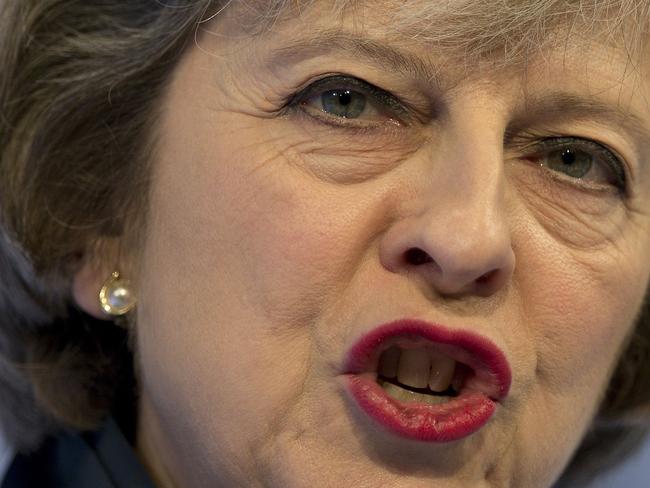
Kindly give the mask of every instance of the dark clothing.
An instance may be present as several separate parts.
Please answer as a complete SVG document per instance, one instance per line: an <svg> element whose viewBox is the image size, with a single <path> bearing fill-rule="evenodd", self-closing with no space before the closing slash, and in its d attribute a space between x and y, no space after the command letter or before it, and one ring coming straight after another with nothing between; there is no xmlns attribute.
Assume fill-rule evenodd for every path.
<svg viewBox="0 0 650 488"><path fill-rule="evenodd" d="M29 455L17 455L9 468L0 488L156 488L138 458L113 418L109 418L100 430L94 432L78 433L65 433L55 437L48 438L38 451Z"/></svg>

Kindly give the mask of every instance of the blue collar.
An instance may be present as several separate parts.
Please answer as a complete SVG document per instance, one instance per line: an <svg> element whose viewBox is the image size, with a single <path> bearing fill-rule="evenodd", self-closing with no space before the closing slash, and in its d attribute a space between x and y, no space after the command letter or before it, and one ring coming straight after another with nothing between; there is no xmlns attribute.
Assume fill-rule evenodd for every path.
<svg viewBox="0 0 650 488"><path fill-rule="evenodd" d="M109 418L99 431L83 433L64 433L56 437L51 437L46 440L39 450L31 454L20 454L15 457L2 482L0 488L25 488L32 487L47 488L51 487L82 488L156 488L146 471L136 456L132 447L127 441L113 418Z"/></svg>

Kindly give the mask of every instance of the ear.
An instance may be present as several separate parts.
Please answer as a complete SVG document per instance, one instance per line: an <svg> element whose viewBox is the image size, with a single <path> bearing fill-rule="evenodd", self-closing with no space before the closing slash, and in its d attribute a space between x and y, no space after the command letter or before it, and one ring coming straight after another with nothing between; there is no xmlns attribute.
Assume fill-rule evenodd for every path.
<svg viewBox="0 0 650 488"><path fill-rule="evenodd" d="M99 293L104 283L110 276L110 272L107 272L95 264L85 261L82 266L73 277L72 288L73 297L78 307L88 314L96 318L106 320L112 320L113 318L102 310L99 300Z"/></svg>

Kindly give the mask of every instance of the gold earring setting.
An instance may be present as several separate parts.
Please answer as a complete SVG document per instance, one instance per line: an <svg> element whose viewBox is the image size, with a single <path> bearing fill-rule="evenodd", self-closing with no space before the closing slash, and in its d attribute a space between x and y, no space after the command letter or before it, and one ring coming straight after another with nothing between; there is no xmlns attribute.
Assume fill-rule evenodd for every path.
<svg viewBox="0 0 650 488"><path fill-rule="evenodd" d="M103 285L99 293L99 299L102 310L106 313L113 316L120 316L126 314L135 307L136 301L136 297L132 290L129 280L123 279L118 271L114 271Z"/></svg>

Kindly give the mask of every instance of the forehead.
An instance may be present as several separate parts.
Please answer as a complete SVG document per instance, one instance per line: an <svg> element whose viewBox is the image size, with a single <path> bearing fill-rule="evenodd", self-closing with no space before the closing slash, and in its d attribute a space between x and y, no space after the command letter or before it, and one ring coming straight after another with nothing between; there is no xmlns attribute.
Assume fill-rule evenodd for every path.
<svg viewBox="0 0 650 488"><path fill-rule="evenodd" d="M444 90L469 79L510 78L516 73L527 78L527 84L542 80L540 65L559 67L577 83L584 81L586 89L596 74L600 81L611 86L626 84L627 94L620 99L623 104L636 95L638 86L649 80L645 57L649 1L627 0L614 9L612 2L525 0L506 2L479 0L400 0L318 0L297 1L275 0L235 1L215 18L208 31L252 47L261 60L272 58L280 67L284 61L293 63L325 54L369 58L389 72L396 72L429 82Z"/></svg>
<svg viewBox="0 0 650 488"><path fill-rule="evenodd" d="M611 2L595 2L591 0L515 0L504 2L488 0L235 0L228 2L227 9L247 32L260 34L289 22L294 29L314 30L346 25L357 31L375 32L386 41L407 42L436 49L438 53L462 55L466 59L477 59L483 57L501 58L504 63L510 64L518 62L548 45L576 39L597 39L602 43L619 47L625 50L631 58L640 59L645 46L650 20L650 3L646 0L615 0Z"/></svg>

